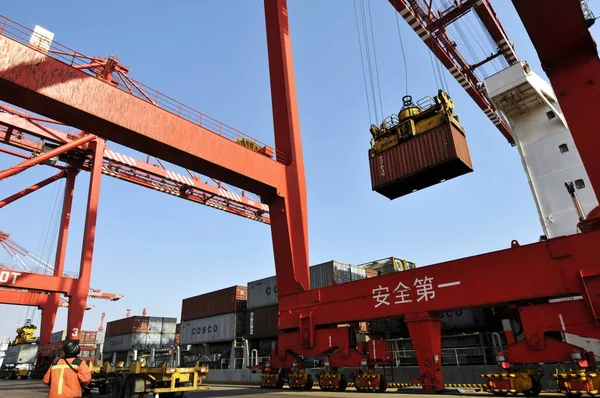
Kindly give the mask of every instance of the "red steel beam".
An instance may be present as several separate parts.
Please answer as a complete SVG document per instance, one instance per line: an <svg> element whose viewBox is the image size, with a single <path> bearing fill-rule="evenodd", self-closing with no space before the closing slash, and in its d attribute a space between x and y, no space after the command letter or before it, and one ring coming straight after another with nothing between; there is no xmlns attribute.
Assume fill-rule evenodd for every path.
<svg viewBox="0 0 600 398"><path fill-rule="evenodd" d="M72 339L79 339L79 331L80 333L90 287L93 254L95 241L96 227L101 176L102 176L102 167L105 144L104 140L98 139L94 143L94 150L92 160L88 197L83 235L83 242L81 254L79 277L76 282L70 296L67 323L67 334Z"/></svg>
<svg viewBox="0 0 600 398"><path fill-rule="evenodd" d="M274 127L276 148L288 155L289 164L285 169L285 177L277 195L270 204L271 230L279 294L285 295L310 289L308 254L308 236L306 186L293 64L287 5L285 0L265 0L264 4L267 36L268 54Z"/></svg>
<svg viewBox="0 0 600 398"><path fill-rule="evenodd" d="M53 276L40 274L17 271L2 270L0 273L0 286L17 289L37 290L47 292L56 292L70 294L73 290L76 280L71 278Z"/></svg>
<svg viewBox="0 0 600 398"><path fill-rule="evenodd" d="M5 289L0 289L0 303L5 304L15 305L34 306L43 309L47 304L49 295L45 293L32 291L21 291Z"/></svg>
<svg viewBox="0 0 600 398"><path fill-rule="evenodd" d="M569 125L570 130L597 197L600 197L600 161L598 157L598 137L590 131L590 117L600 114L600 61L595 43L586 25L579 0L565 0L560 2L560 6L549 6L544 0L513 0L514 5L535 47L543 67L549 78L561 108ZM600 219L600 212L598 207L588 214L588 219Z"/></svg>
<svg viewBox="0 0 600 398"><path fill-rule="evenodd" d="M499 251L354 282L331 286L296 295L280 296L279 301L280 310L279 329L298 328L299 314L310 312L312 324L319 325L395 317L412 313L441 312L459 308L484 307L525 300L575 295L589 296L593 306L598 306L596 312L600 314L600 264L596 251L600 237L600 232L589 232Z"/></svg>
<svg viewBox="0 0 600 398"><path fill-rule="evenodd" d="M104 138L231 184L263 196L273 195L284 179L285 165L244 147L232 141L119 89L97 78L5 36L0 36L0 99L86 131L91 131Z"/></svg>
<svg viewBox="0 0 600 398"><path fill-rule="evenodd" d="M514 145L514 140L509 126L504 120L493 104L487 98L484 94L480 92L477 86L478 81L477 77L468 70L468 66L452 46L443 46L442 41L447 44L448 41L444 34L438 37L434 37L424 21L418 17L406 0L388 0L392 5L418 35L464 89L510 143ZM451 57L448 51L453 51L456 58L456 60Z"/></svg>
<svg viewBox="0 0 600 398"><path fill-rule="evenodd" d="M39 182L23 190L0 201L0 208L2 208L9 204L38 190L44 187L61 178L65 177L66 171L61 171L61 172Z"/></svg>
<svg viewBox="0 0 600 398"><path fill-rule="evenodd" d="M106 175L159 191L247 218L269 224L269 206L254 200L219 187L212 186L205 182L185 176L134 158L129 156L120 154L109 149L105 149L103 171ZM25 132L48 141L63 144L72 140L69 135L50 128L38 129L36 125L20 119L15 123L14 115L0 112L0 142L36 153L41 152L42 144L37 142L2 131L1 126L6 125L16 130ZM70 165L89 171L90 166L88 161L81 164L80 157ZM28 158L24 155L13 153L18 156ZM71 162L67 155L66 161Z"/></svg>
<svg viewBox="0 0 600 398"><path fill-rule="evenodd" d="M476 0L475 11L486 28L492 38L496 43L509 65L515 64L519 62L519 59L512 44L509 40L489 0Z"/></svg>
<svg viewBox="0 0 600 398"><path fill-rule="evenodd" d="M19 173L27 169L28 168L41 163L50 159L53 157L58 156L68 151L84 144L96 138L94 135L87 135L44 153L41 154L35 157L24 161L15 166L0 172L0 181L4 179Z"/></svg>

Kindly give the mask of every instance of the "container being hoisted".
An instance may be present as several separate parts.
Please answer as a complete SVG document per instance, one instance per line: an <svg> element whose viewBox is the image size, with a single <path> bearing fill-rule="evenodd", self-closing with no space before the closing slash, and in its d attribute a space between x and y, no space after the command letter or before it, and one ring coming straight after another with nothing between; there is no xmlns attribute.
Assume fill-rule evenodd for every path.
<svg viewBox="0 0 600 398"><path fill-rule="evenodd" d="M429 97L419 100L416 105L412 101L412 97L408 96L403 97L403 107L398 115L393 115L384 120L380 126L371 125L370 131L373 137L369 154L372 189L391 200L473 171L471 160L463 128L454 112L454 104L448 95L440 89L433 100Z"/></svg>

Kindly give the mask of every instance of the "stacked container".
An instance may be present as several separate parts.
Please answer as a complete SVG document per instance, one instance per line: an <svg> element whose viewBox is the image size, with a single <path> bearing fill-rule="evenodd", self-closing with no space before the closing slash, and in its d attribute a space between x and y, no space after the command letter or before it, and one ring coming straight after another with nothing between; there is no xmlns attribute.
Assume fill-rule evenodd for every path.
<svg viewBox="0 0 600 398"><path fill-rule="evenodd" d="M134 316L110 322L108 322L106 329L106 335L103 348L103 353L123 352L135 350L142 351L149 351L153 349L167 349L174 345L175 338L176 318L148 317L138 316Z"/></svg>
<svg viewBox="0 0 600 398"><path fill-rule="evenodd" d="M278 292L276 276L248 282L248 300L246 325L247 339L252 340L273 340L277 338L278 326ZM338 284L345 283L376 276L378 272L333 260L310 267L310 276L312 289ZM366 328L364 323L359 327ZM258 343L252 345L258 347Z"/></svg>
<svg viewBox="0 0 600 398"><path fill-rule="evenodd" d="M246 322L247 288L243 286L233 286L228 288L185 299L182 303L182 311L179 338L180 344L185 345L211 344L231 342L238 337L244 337L246 333Z"/></svg>
<svg viewBox="0 0 600 398"><path fill-rule="evenodd" d="M94 360L96 356L97 340L98 331L81 331L79 336L80 356L83 360ZM58 351L61 349L64 342L67 338L67 332L63 330L52 333L48 347L50 347L49 351Z"/></svg>

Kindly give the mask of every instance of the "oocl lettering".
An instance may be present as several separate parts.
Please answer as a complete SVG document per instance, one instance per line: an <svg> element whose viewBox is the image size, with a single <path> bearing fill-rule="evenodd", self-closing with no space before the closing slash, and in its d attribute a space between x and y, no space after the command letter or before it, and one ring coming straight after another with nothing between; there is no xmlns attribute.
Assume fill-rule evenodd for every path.
<svg viewBox="0 0 600 398"><path fill-rule="evenodd" d="M8 271L0 271L0 283L7 283L7 282L12 284L16 283L17 278L22 274L18 272Z"/></svg>

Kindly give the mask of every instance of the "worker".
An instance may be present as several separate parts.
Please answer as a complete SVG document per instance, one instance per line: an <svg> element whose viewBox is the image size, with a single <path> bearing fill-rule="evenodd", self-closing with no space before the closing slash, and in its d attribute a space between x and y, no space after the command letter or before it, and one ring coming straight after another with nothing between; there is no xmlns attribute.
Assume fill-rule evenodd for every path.
<svg viewBox="0 0 600 398"><path fill-rule="evenodd" d="M70 340L65 342L62 348L65 357L56 359L46 373L43 379L44 384L50 386L48 398L78 398L82 397L82 388L87 386L91 380L91 373L89 367L80 359L76 356L80 353L79 341L75 340Z"/></svg>

